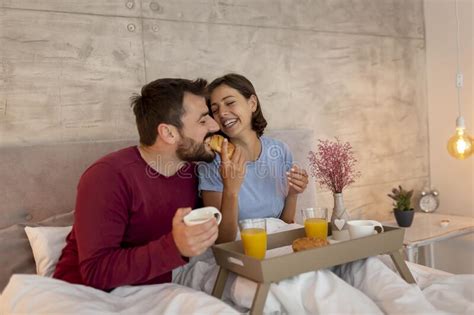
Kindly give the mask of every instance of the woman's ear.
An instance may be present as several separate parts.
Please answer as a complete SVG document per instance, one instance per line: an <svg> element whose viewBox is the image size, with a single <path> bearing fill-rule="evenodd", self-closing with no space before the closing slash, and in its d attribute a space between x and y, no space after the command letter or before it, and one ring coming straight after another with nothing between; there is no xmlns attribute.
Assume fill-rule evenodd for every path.
<svg viewBox="0 0 474 315"><path fill-rule="evenodd" d="M251 107L252 112L255 112L257 109L257 97L255 95L251 95L248 102L249 102L249 103Z"/></svg>
<svg viewBox="0 0 474 315"><path fill-rule="evenodd" d="M169 144L173 144L177 142L178 138L178 133L176 127L172 125L162 123L158 125L157 129L158 135L163 141Z"/></svg>

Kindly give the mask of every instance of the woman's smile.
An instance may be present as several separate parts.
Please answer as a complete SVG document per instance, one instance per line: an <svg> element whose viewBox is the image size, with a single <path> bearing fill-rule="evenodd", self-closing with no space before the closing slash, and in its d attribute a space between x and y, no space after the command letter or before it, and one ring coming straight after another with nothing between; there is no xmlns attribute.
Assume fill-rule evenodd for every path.
<svg viewBox="0 0 474 315"><path fill-rule="evenodd" d="M227 129L229 129L233 127L238 121L238 119L236 118L232 118L228 119L222 119L221 122L223 127Z"/></svg>

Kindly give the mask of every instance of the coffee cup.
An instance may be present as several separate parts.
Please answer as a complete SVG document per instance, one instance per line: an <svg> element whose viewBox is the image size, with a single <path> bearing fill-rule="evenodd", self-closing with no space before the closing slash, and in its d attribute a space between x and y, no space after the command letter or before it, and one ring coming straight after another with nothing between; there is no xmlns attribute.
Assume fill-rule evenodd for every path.
<svg viewBox="0 0 474 315"><path fill-rule="evenodd" d="M183 218L185 224L189 226L191 226L201 224L206 222L212 218L215 218L218 224L221 222L222 216L218 209L214 207L205 207L201 208L195 209L188 214Z"/></svg>
<svg viewBox="0 0 474 315"><path fill-rule="evenodd" d="M351 220L347 222L349 228L349 232L351 239L354 239L368 236L383 232L384 230L382 225L380 222L373 220ZM381 231L379 232L374 228L376 227L380 227Z"/></svg>

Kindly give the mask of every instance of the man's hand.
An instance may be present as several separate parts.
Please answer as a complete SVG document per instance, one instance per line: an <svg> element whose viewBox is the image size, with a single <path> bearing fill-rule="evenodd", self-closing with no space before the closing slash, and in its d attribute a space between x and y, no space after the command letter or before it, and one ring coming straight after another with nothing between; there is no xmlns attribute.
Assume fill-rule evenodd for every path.
<svg viewBox="0 0 474 315"><path fill-rule="evenodd" d="M227 139L225 139L222 146L221 154L221 158L220 173L222 178L223 184L227 192L235 193L238 194L240 188L245 176L246 168L246 163L244 155L240 148L236 145L233 155L231 159L228 158L228 143Z"/></svg>
<svg viewBox="0 0 474 315"><path fill-rule="evenodd" d="M287 175L289 187L289 191L288 195L295 195L301 193L306 189L308 182L308 176L305 170L303 169L298 168L297 166L293 165L289 172L287 172Z"/></svg>
<svg viewBox="0 0 474 315"><path fill-rule="evenodd" d="M172 236L177 247L182 256L189 257L197 256L201 254L214 243L218 235L218 226L216 220L213 218L206 222L198 225L188 226L183 222L183 217L191 211L191 208L179 208L173 218Z"/></svg>

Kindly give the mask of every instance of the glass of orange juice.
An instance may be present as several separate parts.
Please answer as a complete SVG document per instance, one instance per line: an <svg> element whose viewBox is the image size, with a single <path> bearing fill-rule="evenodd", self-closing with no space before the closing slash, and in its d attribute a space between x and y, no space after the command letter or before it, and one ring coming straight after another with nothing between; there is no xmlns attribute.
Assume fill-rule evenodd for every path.
<svg viewBox="0 0 474 315"><path fill-rule="evenodd" d="M267 247L266 219L247 219L239 221L239 227L243 246L245 255L253 257L257 259L264 259Z"/></svg>
<svg viewBox="0 0 474 315"><path fill-rule="evenodd" d="M304 225L306 236L309 237L319 238L325 240L327 239L328 231L328 224L327 220L328 208L307 208L302 210L304 221Z"/></svg>

